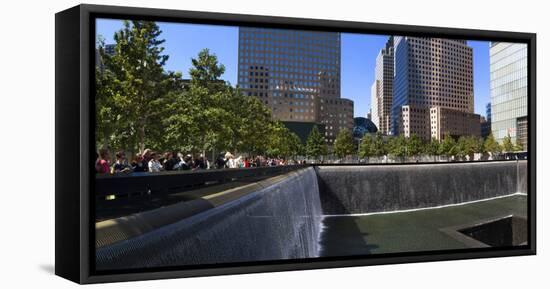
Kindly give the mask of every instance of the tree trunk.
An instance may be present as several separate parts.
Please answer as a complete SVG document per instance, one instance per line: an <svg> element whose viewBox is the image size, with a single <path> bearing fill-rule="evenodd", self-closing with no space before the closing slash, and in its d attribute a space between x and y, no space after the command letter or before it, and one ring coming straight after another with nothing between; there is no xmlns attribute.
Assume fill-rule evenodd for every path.
<svg viewBox="0 0 550 289"><path fill-rule="evenodd" d="M139 149L142 153L145 149L145 143L144 145L145 137L145 125L142 124L139 129L139 139L138 141L139 145Z"/></svg>

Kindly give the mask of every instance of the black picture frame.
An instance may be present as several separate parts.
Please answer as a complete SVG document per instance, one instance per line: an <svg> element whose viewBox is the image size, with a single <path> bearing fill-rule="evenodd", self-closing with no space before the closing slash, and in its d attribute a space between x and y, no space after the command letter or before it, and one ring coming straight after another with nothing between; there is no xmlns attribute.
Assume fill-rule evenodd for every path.
<svg viewBox="0 0 550 289"><path fill-rule="evenodd" d="M201 276L358 266L511 256L536 255L536 54L536 34L511 32L372 23L218 13L83 4L55 14L55 130L56 166L55 181L56 185L55 202L55 274L78 283L93 283ZM528 165L528 245L509 248L492 248L385 254L357 258L351 257L290 260L213 265L185 268L173 268L133 270L110 272L99 272L95 271L94 238L95 225L93 217L94 198L90 198L94 183L95 174L91 162L94 158L94 92L95 18L133 19L204 24L270 27L359 33L399 35L526 43L528 47L528 150L530 155Z"/></svg>

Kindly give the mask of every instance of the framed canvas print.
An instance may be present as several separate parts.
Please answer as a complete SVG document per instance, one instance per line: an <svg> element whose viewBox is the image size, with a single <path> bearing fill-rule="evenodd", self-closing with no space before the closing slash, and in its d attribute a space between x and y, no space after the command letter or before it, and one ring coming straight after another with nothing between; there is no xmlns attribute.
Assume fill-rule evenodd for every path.
<svg viewBox="0 0 550 289"><path fill-rule="evenodd" d="M535 138L536 36L528 33L443 28L107 6L81 5L56 13L56 274L79 283L89 283L432 261L536 254Z"/></svg>

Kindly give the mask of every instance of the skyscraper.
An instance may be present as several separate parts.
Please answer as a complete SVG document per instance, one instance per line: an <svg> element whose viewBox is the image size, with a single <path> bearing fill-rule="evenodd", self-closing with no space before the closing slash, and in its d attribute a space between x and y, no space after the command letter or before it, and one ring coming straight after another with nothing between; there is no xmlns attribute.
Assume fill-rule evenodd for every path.
<svg viewBox="0 0 550 289"><path fill-rule="evenodd" d="M370 110L371 116L371 120L373 123L377 128L377 130L380 126L379 107L378 95L379 81L375 80L371 87L371 100L370 104L371 106Z"/></svg>
<svg viewBox="0 0 550 289"><path fill-rule="evenodd" d="M376 60L375 75L375 80L374 84L377 88L372 88L371 93L376 92L375 101L376 106L371 108L374 112L376 110L377 117L375 123L382 134L388 134L390 131L391 110L392 106L393 90L394 66L394 59L393 36L390 36L384 48L379 53Z"/></svg>
<svg viewBox="0 0 550 289"><path fill-rule="evenodd" d="M525 150L527 150L527 125L528 121L527 114L528 96L527 83L527 44L492 42L490 48L490 65L491 99L491 130L496 140L500 142L509 135L513 142L517 142L522 145Z"/></svg>
<svg viewBox="0 0 550 289"><path fill-rule="evenodd" d="M487 103L486 108L486 118L489 123L491 122L492 118L491 116L492 112L491 107L491 103L489 103L491 102Z"/></svg>
<svg viewBox="0 0 550 289"><path fill-rule="evenodd" d="M491 103L487 103L486 108L486 118L481 117L481 136L484 138L491 134Z"/></svg>
<svg viewBox="0 0 550 289"><path fill-rule="evenodd" d="M106 44L104 47L104 51L106 55L112 56L116 54L115 53L116 44ZM99 50L97 47L95 50L95 64L102 69L103 69L103 62L100 55Z"/></svg>
<svg viewBox="0 0 550 289"><path fill-rule="evenodd" d="M392 115L392 124L391 129L393 133L408 136L415 134L425 139L430 137L439 139L447 135L455 137L463 135L480 135L480 116L474 113L473 78L473 53L472 48L468 46L465 40L430 38L407 37L395 36L394 41L394 73Z"/></svg>
<svg viewBox="0 0 550 289"><path fill-rule="evenodd" d="M271 110L274 118L286 122L305 122L324 125L326 138L329 144L333 142L339 130L344 128L353 129L353 101L340 97L340 34L333 32L322 32L261 28L239 27L239 56L238 79L239 86L245 95L257 97Z"/></svg>

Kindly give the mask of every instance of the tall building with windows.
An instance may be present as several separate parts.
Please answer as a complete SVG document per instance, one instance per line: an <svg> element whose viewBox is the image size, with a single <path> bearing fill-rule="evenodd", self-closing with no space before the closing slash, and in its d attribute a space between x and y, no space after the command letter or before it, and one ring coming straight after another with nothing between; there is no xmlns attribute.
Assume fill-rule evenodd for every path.
<svg viewBox="0 0 550 289"><path fill-rule="evenodd" d="M404 105L400 107L400 111L398 115L399 118L397 132L397 134L402 135L406 137L410 137L414 134L422 139L426 140L430 139L431 132L430 121L430 108L425 106L411 105Z"/></svg>
<svg viewBox="0 0 550 289"><path fill-rule="evenodd" d="M454 138L457 138L464 135L469 136L474 136L478 137L481 136L481 115L470 113L452 109L445 108L438 106L430 107L430 137L440 140L444 138L444 136L450 136Z"/></svg>
<svg viewBox="0 0 550 289"><path fill-rule="evenodd" d="M116 54L115 53L116 44L106 44L104 47L104 51L106 55L112 56ZM98 47L95 50L95 65L103 69L103 63L101 59L101 58Z"/></svg>
<svg viewBox="0 0 550 289"><path fill-rule="evenodd" d="M491 103L487 103L486 108L486 116L484 119L482 116L481 121L481 137L486 138L490 133L491 135Z"/></svg>
<svg viewBox="0 0 550 289"><path fill-rule="evenodd" d="M340 97L340 52L341 42L339 33L262 28L239 27L239 49L238 84L245 95L256 97L271 109L274 118L286 122L305 122L325 125L325 135L329 144L333 142L340 129L347 128L351 130L353 126L353 101Z"/></svg>
<svg viewBox="0 0 550 289"><path fill-rule="evenodd" d="M371 109L376 112L377 118L375 123L382 134L389 134L390 130L390 126L393 92L394 64L394 59L393 36L390 36L384 48L379 53L376 60L375 73L375 82L376 88L372 88L371 93L376 92L375 101L376 107L372 105Z"/></svg>
<svg viewBox="0 0 550 289"><path fill-rule="evenodd" d="M489 103L491 102L487 103L486 108L486 118L489 123L491 123L492 118L491 116L492 112L491 107L491 103Z"/></svg>
<svg viewBox="0 0 550 289"><path fill-rule="evenodd" d="M497 141L502 142L505 137L509 135L514 143L517 141L526 151L528 143L527 140L528 134L527 129L528 121L527 114L528 108L527 51L527 44L514 43L492 42L490 46L491 118L491 129L494 136Z"/></svg>
<svg viewBox="0 0 550 289"><path fill-rule="evenodd" d="M375 80L371 87L371 99L370 106L371 104L370 111L371 116L370 118L374 125L378 128L379 128L380 124L379 109L378 94L379 81Z"/></svg>
<svg viewBox="0 0 550 289"><path fill-rule="evenodd" d="M439 139L449 134L454 137L473 134L479 136L480 132L480 120L479 115L474 114L473 75L473 51L464 40L429 38L407 37L395 36L394 41L394 74L391 130L395 134L415 134L423 138L435 137Z"/></svg>

